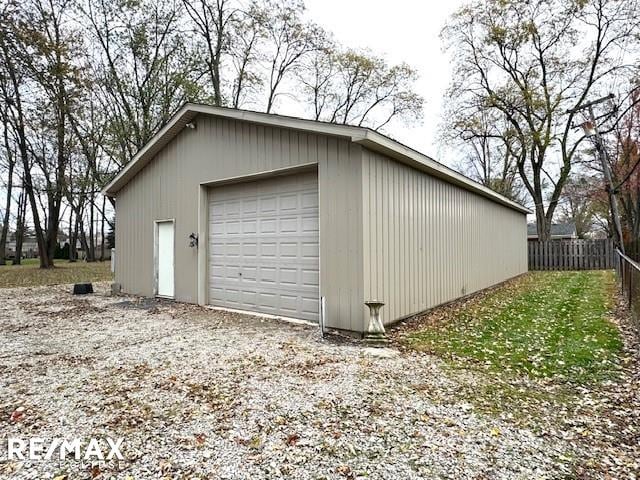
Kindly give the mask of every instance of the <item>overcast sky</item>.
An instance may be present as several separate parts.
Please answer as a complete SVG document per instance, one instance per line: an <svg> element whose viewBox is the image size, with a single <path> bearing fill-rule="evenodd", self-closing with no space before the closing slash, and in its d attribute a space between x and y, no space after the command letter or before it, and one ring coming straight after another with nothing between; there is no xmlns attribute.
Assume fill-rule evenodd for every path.
<svg viewBox="0 0 640 480"><path fill-rule="evenodd" d="M425 98L423 125L412 128L395 127L388 132L396 139L438 160L451 164L455 159L452 151L437 144L437 129L441 116L443 96L450 80L449 56L443 52L439 33L450 15L462 4L463 0L444 0L433 2L418 2L413 0L321 0L305 0L309 18L334 34L337 40L347 46L355 48L367 48L384 55L392 63L406 62L418 70L420 75L417 92Z"/></svg>

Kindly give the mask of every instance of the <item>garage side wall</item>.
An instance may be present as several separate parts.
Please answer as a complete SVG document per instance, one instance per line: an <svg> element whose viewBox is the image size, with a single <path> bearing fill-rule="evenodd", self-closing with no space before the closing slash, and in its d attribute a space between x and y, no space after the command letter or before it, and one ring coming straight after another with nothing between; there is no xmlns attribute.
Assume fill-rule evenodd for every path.
<svg viewBox="0 0 640 480"><path fill-rule="evenodd" d="M190 248L188 238L190 233L199 231L199 218L200 184L311 164L318 164L320 191L328 184L343 188L350 175L357 179L361 178L359 171L350 170L348 162L356 149L360 160L360 147L352 145L348 140L209 116L200 116L195 119L196 130L184 129L116 195L116 279L127 293L149 296L154 295L154 220L175 219L175 299L196 304L198 300L198 253L196 248ZM353 265L344 267L345 259L356 251L356 244L361 238L348 236L348 242L336 237L336 230L331 230L327 225L336 225L343 229L348 227L346 218L338 217L338 204L347 206L349 195L361 202L362 197L357 188L353 194L336 193L329 195L320 194L320 224L326 230L321 239L321 259L335 254L334 261L342 267L340 281L330 281L335 275L321 266L321 288L326 288L330 303L334 322L350 321L353 290L347 283L354 278ZM349 223L358 224L356 215L361 215L361 211L352 211ZM206 248L207 238L200 238L200 249ZM346 250L339 241L351 246ZM334 174L340 178L329 179Z"/></svg>
<svg viewBox="0 0 640 480"><path fill-rule="evenodd" d="M365 149L363 155L363 267L365 300L373 299L385 302L382 313L384 323L388 323L488 287L527 271L526 216L513 210L371 151Z"/></svg>

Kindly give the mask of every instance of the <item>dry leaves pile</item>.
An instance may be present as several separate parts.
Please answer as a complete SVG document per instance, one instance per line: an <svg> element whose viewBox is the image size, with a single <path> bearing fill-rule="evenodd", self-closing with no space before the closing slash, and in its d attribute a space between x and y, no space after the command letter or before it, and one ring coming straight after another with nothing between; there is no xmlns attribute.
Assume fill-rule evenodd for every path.
<svg viewBox="0 0 640 480"><path fill-rule="evenodd" d="M202 478L391 479L446 478L565 478L571 475L599 475L576 436L579 428L590 429L590 415L600 415L604 407L614 431L626 417L616 401L589 394L594 404L573 413L576 423L585 423L565 436L551 432L545 422L525 426L504 415L486 411L459 393L485 380L481 373L453 371L441 359L414 351L386 357L370 356L359 344L322 340L315 329L213 311L193 306L106 296L107 285L99 285L96 295L79 299L71 296L66 287L0 290L0 437L125 437L122 450L126 461L89 464L68 460L63 463L40 461L6 461L6 451L0 450L0 478ZM631 450L619 456L607 455L621 478L632 478ZM597 437L603 449L610 449L616 438ZM624 387L621 383L609 391L623 396ZM635 410L637 399L629 397L626 409Z"/></svg>
<svg viewBox="0 0 640 480"><path fill-rule="evenodd" d="M497 288L435 310L394 330L394 338L401 348L431 351L448 360L448 373L456 385L452 390L429 391L432 398L444 403L470 402L480 412L491 414L521 428L527 428L541 437L563 439L574 447L564 457L573 464L572 474L580 478L638 478L640 470L640 332L634 331L623 299L617 296L611 272L553 272L526 275ZM519 326L519 316L526 322ZM514 337L523 342L509 342Z"/></svg>

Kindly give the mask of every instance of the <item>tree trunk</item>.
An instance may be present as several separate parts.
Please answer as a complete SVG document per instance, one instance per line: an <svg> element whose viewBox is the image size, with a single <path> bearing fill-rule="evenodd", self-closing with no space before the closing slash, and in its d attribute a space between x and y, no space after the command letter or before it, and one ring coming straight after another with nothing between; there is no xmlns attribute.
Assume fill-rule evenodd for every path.
<svg viewBox="0 0 640 480"><path fill-rule="evenodd" d="M101 234L100 257L100 261L104 261L105 259L105 208L106 200L104 196L102 200L101 228L100 230Z"/></svg>
<svg viewBox="0 0 640 480"><path fill-rule="evenodd" d="M94 217L94 205L93 201L94 199L92 194L90 199L89 206L89 217L88 234L88 238L85 237L85 241L87 245L86 254L86 262L96 262L95 250Z"/></svg>
<svg viewBox="0 0 640 480"><path fill-rule="evenodd" d="M73 258L72 262L77 262L78 258L77 244L78 238L78 231L79 227L78 223L79 221L76 213L75 223L74 221L72 234L70 236L70 259Z"/></svg>
<svg viewBox="0 0 640 480"><path fill-rule="evenodd" d="M75 254L74 235L74 224L73 209L71 209L69 219L68 237L69 251L69 259L68 259L70 263L74 263L76 261Z"/></svg>
<svg viewBox="0 0 640 480"><path fill-rule="evenodd" d="M57 219L59 218L59 203L58 206L53 206L48 217L46 234L45 239L46 239L47 257L49 263L44 267L40 268L49 268L54 267L54 259L56 248L58 245L58 240L59 224Z"/></svg>
<svg viewBox="0 0 640 480"><path fill-rule="evenodd" d="M550 224L547 220L543 204L541 202L540 204L536 203L535 212L536 216L537 232L539 241L545 241L550 240Z"/></svg>
<svg viewBox="0 0 640 480"><path fill-rule="evenodd" d="M12 190L13 186L13 176L14 164L13 160L10 159L8 169L8 176L6 196L5 209L2 225L2 229L0 233L0 265L6 265L6 245L9 226L11 203Z"/></svg>
<svg viewBox="0 0 640 480"><path fill-rule="evenodd" d="M21 265L22 253L22 248L24 236L24 230L27 202L26 195L23 188L20 194L18 202L18 211L15 236L15 255L12 264L15 265Z"/></svg>
<svg viewBox="0 0 640 480"><path fill-rule="evenodd" d="M84 260L88 262L88 246L86 234L84 230L82 222L81 221L79 233L79 238L81 245L82 248L85 253L84 256Z"/></svg>
<svg viewBox="0 0 640 480"><path fill-rule="evenodd" d="M40 264L40 268L50 268L54 265L49 255L49 251L45 234L40 223L40 216L38 210L38 205L31 175L31 166L28 159L28 152L25 138L21 134L20 146L22 161L24 169L24 187L31 209L39 255Z"/></svg>

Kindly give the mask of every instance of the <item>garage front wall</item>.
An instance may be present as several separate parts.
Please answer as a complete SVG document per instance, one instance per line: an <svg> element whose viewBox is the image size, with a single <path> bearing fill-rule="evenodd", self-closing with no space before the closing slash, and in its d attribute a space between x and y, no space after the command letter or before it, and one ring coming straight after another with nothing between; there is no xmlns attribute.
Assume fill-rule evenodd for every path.
<svg viewBox="0 0 640 480"><path fill-rule="evenodd" d="M154 220L175 219L175 300L198 303L198 249L189 247L188 234L199 232L199 249L206 248L207 234L199 225L203 184L218 182L237 177L250 176L299 167L317 169L319 187L320 257L326 261L321 265L320 282L321 295L327 298L329 326L337 328L359 330L362 324L362 259L358 254L362 240L360 163L362 148L345 139L209 116L198 116L194 121L196 129L185 128L118 192L116 198L116 280L125 292L145 296L154 296Z"/></svg>
<svg viewBox="0 0 640 480"><path fill-rule="evenodd" d="M364 149L362 172L363 198L363 228L364 290L366 299L384 301L385 305L381 311L384 323L389 323L496 284L527 271L526 215L393 160L381 154Z"/></svg>

